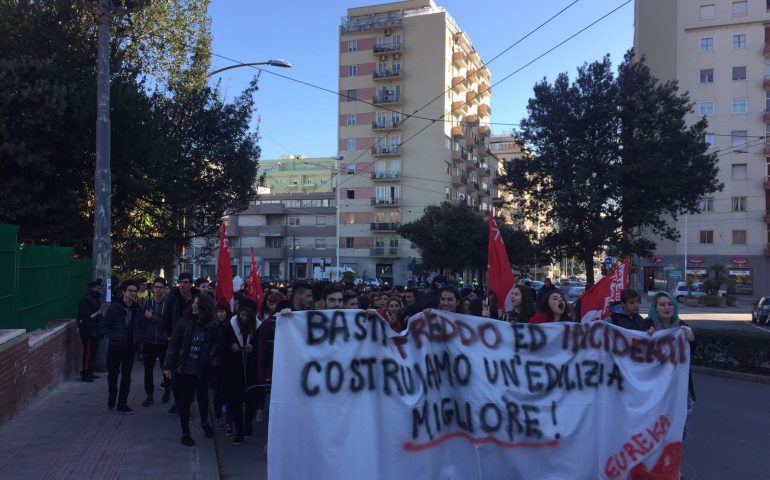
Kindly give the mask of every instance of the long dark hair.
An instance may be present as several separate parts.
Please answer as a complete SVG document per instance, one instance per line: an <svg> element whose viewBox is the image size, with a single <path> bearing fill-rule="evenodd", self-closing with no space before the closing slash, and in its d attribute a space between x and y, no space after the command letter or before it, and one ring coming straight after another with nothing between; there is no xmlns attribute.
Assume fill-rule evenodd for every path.
<svg viewBox="0 0 770 480"><path fill-rule="evenodd" d="M565 311L561 315L560 321L568 320L568 306L566 300L563 293L558 289L553 289L542 296L538 304L538 311L546 313L550 321L554 321L554 312L550 309L549 298L554 293L561 295L562 299L565 304Z"/></svg>
<svg viewBox="0 0 770 480"><path fill-rule="evenodd" d="M519 311L517 313L517 322L526 323L535 313L535 302L530 288L525 285L518 284L513 287L521 293L521 303L519 307Z"/></svg>
<svg viewBox="0 0 770 480"><path fill-rule="evenodd" d="M438 304L440 307L440 300L442 292L449 292L453 294L456 299L456 306L455 313L463 313L463 299L460 294L458 290L451 286L444 286L439 290L438 297Z"/></svg>
<svg viewBox="0 0 770 480"><path fill-rule="evenodd" d="M213 300L211 296L207 294L200 294L195 296L193 300L194 303L196 298L198 302L198 311L197 320L201 323L207 323L215 318L215 309ZM192 313L192 303L184 310L184 316L188 318L195 318Z"/></svg>
<svg viewBox="0 0 770 480"><path fill-rule="evenodd" d="M245 306L240 308L239 308L236 321L239 328L247 334L251 334L252 338L256 335L256 315L254 310L251 307ZM248 323L244 326L241 321L241 313L245 312L248 316Z"/></svg>

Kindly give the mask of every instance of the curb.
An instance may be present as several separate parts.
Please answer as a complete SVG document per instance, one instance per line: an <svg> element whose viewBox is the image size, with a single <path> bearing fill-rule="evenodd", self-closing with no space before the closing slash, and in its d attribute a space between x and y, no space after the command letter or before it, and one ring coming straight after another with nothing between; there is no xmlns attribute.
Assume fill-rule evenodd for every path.
<svg viewBox="0 0 770 480"><path fill-rule="evenodd" d="M708 367L698 366L693 365L692 369L695 373L706 374L715 376L735 379L750 382L765 384L770 385L770 376L767 376L737 372Z"/></svg>
<svg viewBox="0 0 770 480"><path fill-rule="evenodd" d="M217 451L217 447L215 443L215 439L211 439L205 438L201 430L201 441L196 444L195 453L193 461L195 466L194 472L194 478L204 480L218 480L221 478L219 468Z"/></svg>

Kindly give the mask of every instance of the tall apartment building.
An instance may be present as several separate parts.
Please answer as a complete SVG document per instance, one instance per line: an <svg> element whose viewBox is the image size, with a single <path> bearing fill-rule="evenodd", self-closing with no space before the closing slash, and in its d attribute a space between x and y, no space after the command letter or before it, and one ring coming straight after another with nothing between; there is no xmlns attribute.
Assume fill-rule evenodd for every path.
<svg viewBox="0 0 770 480"><path fill-rule="evenodd" d="M490 74L467 36L447 12L429 0L410 0L349 9L340 26L339 61L339 88L340 94L338 128L339 154L343 156L339 185L341 197L341 262L361 274L403 284L409 278L409 264L419 263L418 252L395 233L398 225L419 219L426 207L446 201L465 202L481 212L487 211L491 202L492 176L484 140L490 133ZM429 126L432 119L440 120Z"/></svg>
<svg viewBox="0 0 770 480"><path fill-rule="evenodd" d="M335 194L332 188L335 158L309 158L299 155L289 155L276 159L260 160L260 170L266 172L264 186L260 188L260 195L248 208L226 219L233 273L247 279L250 273L250 259L252 247L262 276L275 280L288 280L311 277L336 263L336 224L337 212ZM205 260L182 265L182 271L188 270L196 277L215 277L218 254L218 237L205 239L196 239L188 253L195 257L202 253L204 248L212 247L210 256Z"/></svg>
<svg viewBox="0 0 770 480"><path fill-rule="evenodd" d="M770 181L770 150L764 140L770 130L770 44L770 2L758 0L636 0L634 50L645 56L654 76L662 80L678 80L682 92L688 92L695 106L687 121L694 122L705 115L710 123L706 140L719 158L719 180L724 183L724 189L701 200L701 213L681 217L676 225L683 236L678 243L659 241L655 256L644 260L637 279L646 291L669 288L685 275L695 278L704 278L710 265L720 264L726 267L738 294L758 295L767 293L770 262Z"/></svg>

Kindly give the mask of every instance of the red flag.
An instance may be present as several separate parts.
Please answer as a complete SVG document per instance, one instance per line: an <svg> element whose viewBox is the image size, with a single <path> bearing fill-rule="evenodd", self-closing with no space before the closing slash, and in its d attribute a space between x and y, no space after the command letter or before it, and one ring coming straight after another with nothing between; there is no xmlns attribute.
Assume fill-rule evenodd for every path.
<svg viewBox="0 0 770 480"><path fill-rule="evenodd" d="M581 303L580 314L582 322L589 322L597 320L603 320L611 315L609 309L611 303L619 301L622 290L628 287L629 267L629 261L627 258L623 263L618 265L607 275L592 287L585 292L581 299Z"/></svg>
<svg viewBox="0 0 770 480"><path fill-rule="evenodd" d="M496 308L500 314L512 310L511 293L515 283L514 278L504 243L499 230L491 212L490 211L489 216L488 266L488 289L493 289L497 297L497 305L489 308Z"/></svg>
<svg viewBox="0 0 770 480"><path fill-rule="evenodd" d="M261 318L263 299L263 290L252 246L251 251L251 264L250 273L247 290L247 296L256 302L258 312Z"/></svg>
<svg viewBox="0 0 770 480"><path fill-rule="evenodd" d="M222 223L221 228L219 249L216 272L217 278L215 293L215 298L217 301L222 300L227 301L233 308L233 279L231 263L231 258L229 248L229 242L226 235L226 225Z"/></svg>

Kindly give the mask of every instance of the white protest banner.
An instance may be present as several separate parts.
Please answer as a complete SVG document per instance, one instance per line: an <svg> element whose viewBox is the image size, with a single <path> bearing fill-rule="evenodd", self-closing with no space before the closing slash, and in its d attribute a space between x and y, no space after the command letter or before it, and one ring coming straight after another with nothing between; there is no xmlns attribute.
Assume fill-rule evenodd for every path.
<svg viewBox="0 0 770 480"><path fill-rule="evenodd" d="M297 312L277 317L268 447L268 476L270 480L332 479L626 479L679 479L680 450L685 419L690 351L681 329L659 331L654 336L622 329L603 322L521 325L433 310L432 315L419 314L409 320L408 334L400 339L382 319L359 310Z"/></svg>

